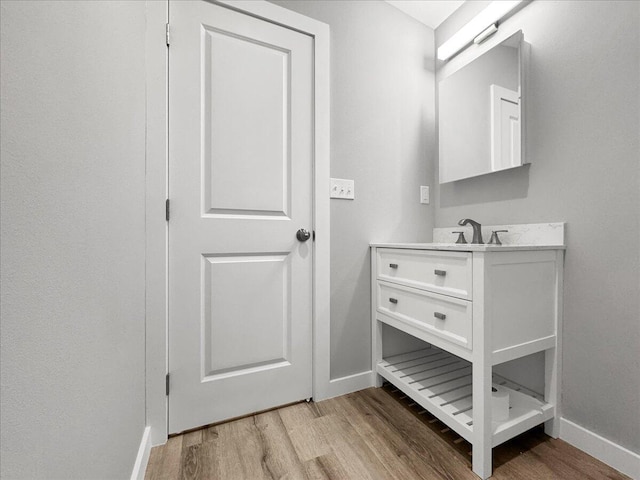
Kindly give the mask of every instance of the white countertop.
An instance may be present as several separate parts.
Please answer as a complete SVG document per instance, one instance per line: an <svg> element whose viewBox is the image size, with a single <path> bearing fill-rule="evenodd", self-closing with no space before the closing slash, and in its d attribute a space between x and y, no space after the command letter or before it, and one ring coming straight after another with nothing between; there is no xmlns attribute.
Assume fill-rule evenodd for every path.
<svg viewBox="0 0 640 480"><path fill-rule="evenodd" d="M409 249L432 250L463 251L467 252L506 251L539 250L563 250L567 248L563 245L510 245L466 244L444 243L371 243L370 247Z"/></svg>

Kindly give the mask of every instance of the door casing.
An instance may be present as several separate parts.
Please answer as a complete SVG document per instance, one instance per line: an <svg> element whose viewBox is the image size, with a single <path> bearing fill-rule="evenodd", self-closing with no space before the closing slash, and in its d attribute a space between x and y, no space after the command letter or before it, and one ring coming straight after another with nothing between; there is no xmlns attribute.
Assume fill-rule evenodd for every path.
<svg viewBox="0 0 640 480"><path fill-rule="evenodd" d="M166 44L166 29L171 5L169 0L159 1L147 1L146 61L147 93L146 187L146 392L146 424L151 427L151 443L156 446L167 441L168 406L165 385L168 363L168 223L165 217L165 203L168 192L168 90L169 48ZM317 401L331 396L330 379L330 287L329 251L330 233L329 210L330 145L329 88L329 27L325 24L265 1L245 0L238 1L214 0L212 2L243 13L302 32L313 37L314 71L314 153L313 176L313 227L315 231L313 274L313 304L312 308L313 338L313 398Z"/></svg>

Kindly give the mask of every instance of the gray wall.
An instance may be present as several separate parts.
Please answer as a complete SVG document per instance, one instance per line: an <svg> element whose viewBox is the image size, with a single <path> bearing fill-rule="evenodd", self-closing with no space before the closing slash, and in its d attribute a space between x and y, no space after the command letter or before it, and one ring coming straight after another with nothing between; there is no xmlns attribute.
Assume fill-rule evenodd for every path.
<svg viewBox="0 0 640 480"><path fill-rule="evenodd" d="M274 3L329 24L331 32L331 177L355 179L356 200L331 200L331 377L335 378L370 370L370 264L368 245L371 241L426 241L431 239L433 206L419 204L419 186L433 183L435 158L434 125L434 42L432 30L385 3L377 1L278 1Z"/></svg>
<svg viewBox="0 0 640 480"><path fill-rule="evenodd" d="M536 0L501 25L501 34L522 29L531 47L530 90L526 146L531 166L441 185L436 195L436 226L452 226L462 217L470 217L487 224L532 223L564 220L568 223L565 274L563 360L563 416L633 451L640 452L640 282L639 175L640 153L640 2L567 1L551 2ZM473 2L464 6L435 32L439 45L465 22L468 8L478 8Z"/></svg>
<svg viewBox="0 0 640 480"><path fill-rule="evenodd" d="M145 72L144 68L145 2L0 2L1 11L1 289L1 478L55 479L127 478L131 473L145 424L144 400L144 278Z"/></svg>

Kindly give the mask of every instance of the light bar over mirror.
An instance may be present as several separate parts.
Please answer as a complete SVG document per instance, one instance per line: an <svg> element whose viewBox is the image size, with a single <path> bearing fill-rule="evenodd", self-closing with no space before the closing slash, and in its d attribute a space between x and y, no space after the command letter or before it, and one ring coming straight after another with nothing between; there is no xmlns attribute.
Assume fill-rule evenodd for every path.
<svg viewBox="0 0 640 480"><path fill-rule="evenodd" d="M474 38L493 24L499 21L520 4L524 0L498 0L491 3L483 10L438 48L437 54L438 60L447 60L453 56L468 45L473 42Z"/></svg>

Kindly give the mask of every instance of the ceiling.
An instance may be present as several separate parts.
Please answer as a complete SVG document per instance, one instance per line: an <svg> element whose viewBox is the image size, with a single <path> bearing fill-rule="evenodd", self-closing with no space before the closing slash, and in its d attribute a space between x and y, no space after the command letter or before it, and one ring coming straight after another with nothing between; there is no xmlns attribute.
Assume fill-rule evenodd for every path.
<svg viewBox="0 0 640 480"><path fill-rule="evenodd" d="M464 0L385 0L391 5L402 11L422 23L433 29L437 28L442 22L464 3Z"/></svg>

